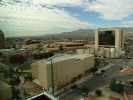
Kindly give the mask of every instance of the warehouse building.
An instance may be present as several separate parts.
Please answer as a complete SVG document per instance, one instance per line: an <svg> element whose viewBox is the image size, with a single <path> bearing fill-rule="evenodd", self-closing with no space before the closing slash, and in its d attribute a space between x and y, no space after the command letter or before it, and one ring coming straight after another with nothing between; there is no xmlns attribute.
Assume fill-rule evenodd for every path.
<svg viewBox="0 0 133 100"><path fill-rule="evenodd" d="M62 54L63 55L58 55L53 57L46 60L41 60L37 62L35 62L31 65L32 71L32 76L37 80L39 80L35 82L45 88L47 90L51 90L52 88L52 86L54 83L54 89L56 90L65 85L70 83L72 79L79 76L79 75L83 75L86 71L93 67L94 67L94 57L93 55L83 54L70 55ZM53 84L52 83L52 78L53 80ZM51 73L52 72L54 73ZM53 78L52 77L53 75Z"/></svg>

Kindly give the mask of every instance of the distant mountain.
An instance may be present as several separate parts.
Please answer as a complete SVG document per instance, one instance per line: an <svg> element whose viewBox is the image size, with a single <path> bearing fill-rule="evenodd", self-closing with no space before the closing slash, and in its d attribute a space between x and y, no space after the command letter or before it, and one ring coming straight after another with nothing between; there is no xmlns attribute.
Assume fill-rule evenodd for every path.
<svg viewBox="0 0 133 100"><path fill-rule="evenodd" d="M54 34L45 35L43 36L44 38L55 39L93 39L94 37L94 30L92 29L81 29L79 30L78 30L70 32L65 32Z"/></svg>
<svg viewBox="0 0 133 100"><path fill-rule="evenodd" d="M81 29L79 30L78 30L70 32L64 32L56 34L54 34L44 35L43 38L48 39L85 39L94 40L94 35L95 31L94 33L95 29ZM126 37L127 36L130 34L128 33L133 34L133 27L122 27L122 28Z"/></svg>
<svg viewBox="0 0 133 100"><path fill-rule="evenodd" d="M94 40L94 35L95 31L94 33L95 29L80 29L75 31L69 32L65 32L53 34L48 34L40 36L29 36L27 37L27 36L23 38L33 38L33 39L36 38L40 39L41 38L46 40L51 39L55 40L58 39L71 39L69 40L78 39L85 39ZM124 31L125 36L128 36L130 34L131 35L132 34L133 36L133 27L122 27L122 28Z"/></svg>

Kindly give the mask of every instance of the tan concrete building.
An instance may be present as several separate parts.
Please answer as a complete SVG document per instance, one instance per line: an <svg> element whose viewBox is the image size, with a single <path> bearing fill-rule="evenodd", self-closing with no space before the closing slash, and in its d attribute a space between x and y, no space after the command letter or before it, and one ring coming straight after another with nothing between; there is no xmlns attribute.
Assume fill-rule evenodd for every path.
<svg viewBox="0 0 133 100"><path fill-rule="evenodd" d="M5 43L4 32L0 30L0 49L4 49L5 47Z"/></svg>
<svg viewBox="0 0 133 100"><path fill-rule="evenodd" d="M56 45L61 46L63 46L61 47L65 50L66 49L73 49L84 48L84 43L80 43L72 42L55 42Z"/></svg>
<svg viewBox="0 0 133 100"><path fill-rule="evenodd" d="M4 73L0 73L0 81L3 81L4 79Z"/></svg>
<svg viewBox="0 0 133 100"><path fill-rule="evenodd" d="M94 67L94 56L92 55L85 54L82 54L78 55L63 55L57 56L52 58L53 72L54 80L54 84L55 90L58 88L62 87L62 86L71 82L71 80L79 75L86 73L84 72L86 71L93 67ZM47 60L43 60L36 62L31 65L33 78L36 78L38 80L38 84L39 84L45 88L47 90L51 90L52 85L51 70L51 60L49 59Z"/></svg>
<svg viewBox="0 0 133 100"><path fill-rule="evenodd" d="M124 39L123 30L120 28L102 28L95 30L95 49L99 55L110 58L120 58L126 53L123 51L124 47Z"/></svg>
<svg viewBox="0 0 133 100"><path fill-rule="evenodd" d="M27 40L29 39L25 40L24 39L23 48L32 49L42 48L42 46L41 42L33 40Z"/></svg>
<svg viewBox="0 0 133 100"><path fill-rule="evenodd" d="M12 93L11 86L10 86L4 82L2 81L0 81L0 97L1 95L0 99L3 100L12 100Z"/></svg>
<svg viewBox="0 0 133 100"><path fill-rule="evenodd" d="M78 49L75 51L79 54L90 54L94 55L95 53L95 45L85 45L85 48L83 49Z"/></svg>
<svg viewBox="0 0 133 100"><path fill-rule="evenodd" d="M55 52L59 52L59 46L58 46L54 43L49 43L47 44L46 44L43 46L43 50L46 51Z"/></svg>

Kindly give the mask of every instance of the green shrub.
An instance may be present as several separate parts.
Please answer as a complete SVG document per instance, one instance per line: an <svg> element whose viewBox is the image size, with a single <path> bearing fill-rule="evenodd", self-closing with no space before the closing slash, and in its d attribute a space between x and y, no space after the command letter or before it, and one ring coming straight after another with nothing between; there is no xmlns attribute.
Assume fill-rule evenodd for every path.
<svg viewBox="0 0 133 100"><path fill-rule="evenodd" d="M122 84L120 83L122 82L117 83L116 80L113 80L110 84L109 88L113 91L116 92L120 93L123 92L124 85Z"/></svg>
<svg viewBox="0 0 133 100"><path fill-rule="evenodd" d="M91 90L87 87L83 87L82 90L84 96L87 96L90 91Z"/></svg>
<svg viewBox="0 0 133 100"><path fill-rule="evenodd" d="M95 92L97 96L101 96L102 95L102 91L99 89L98 88Z"/></svg>

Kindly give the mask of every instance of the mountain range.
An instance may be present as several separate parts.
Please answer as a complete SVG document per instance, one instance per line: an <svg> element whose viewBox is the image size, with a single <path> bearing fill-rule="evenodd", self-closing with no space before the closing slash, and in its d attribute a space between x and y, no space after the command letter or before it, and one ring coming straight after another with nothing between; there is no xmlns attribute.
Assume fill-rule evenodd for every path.
<svg viewBox="0 0 133 100"><path fill-rule="evenodd" d="M51 34L43 35L43 38L56 39L86 39L93 40L94 38L95 29L80 29L75 31L69 32L64 32L55 34ZM122 27L123 31L125 36L128 36L130 34L131 35L132 34L133 36L133 27Z"/></svg>

